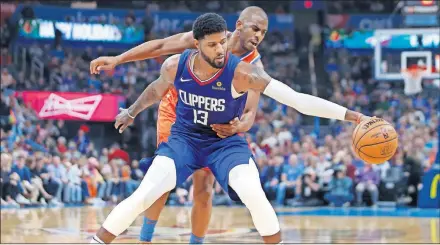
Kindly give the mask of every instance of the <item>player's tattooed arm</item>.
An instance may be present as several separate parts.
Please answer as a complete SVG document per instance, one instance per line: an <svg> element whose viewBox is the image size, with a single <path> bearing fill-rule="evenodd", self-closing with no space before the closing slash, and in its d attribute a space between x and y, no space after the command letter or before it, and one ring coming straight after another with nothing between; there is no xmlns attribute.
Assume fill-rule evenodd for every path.
<svg viewBox="0 0 440 245"><path fill-rule="evenodd" d="M234 135L237 133L245 133L251 129L255 120L256 115L258 108L258 104L260 96L260 93L251 89L248 93L246 104L241 118L235 118L226 124L215 124L211 125L213 130L216 132L219 137L224 138ZM254 65L259 67L264 68L260 59Z"/></svg>
<svg viewBox="0 0 440 245"><path fill-rule="evenodd" d="M260 96L260 92L252 90L248 90L248 96L243 114L241 118L240 117L241 124L240 122L239 132L243 132L242 133L246 132L251 129L252 125L253 126L258 108L258 104ZM264 69L263 63L259 59L258 61L254 63L254 66Z"/></svg>
<svg viewBox="0 0 440 245"><path fill-rule="evenodd" d="M129 114L135 117L142 111L158 101L160 101L168 89L173 86L173 84L176 74L180 55L174 55L167 59L162 65L159 78L147 86L147 88L143 92L138 98L133 105L131 105L128 109Z"/></svg>
<svg viewBox="0 0 440 245"><path fill-rule="evenodd" d="M359 123L361 121L370 119L366 116L365 116L360 113L349 110L346 108L329 101L310 95L297 92L285 84L277 80L270 77L262 68L242 62L236 67L233 83L234 88L239 92L244 92L252 89L260 92L276 100L281 103L291 107L306 115L341 120L345 120Z"/></svg>
<svg viewBox="0 0 440 245"><path fill-rule="evenodd" d="M233 82L234 87L237 92L245 92L251 89L255 91L260 93L264 92L266 87L272 79L264 70L263 68L256 65L252 65L244 62L240 62L235 70Z"/></svg>

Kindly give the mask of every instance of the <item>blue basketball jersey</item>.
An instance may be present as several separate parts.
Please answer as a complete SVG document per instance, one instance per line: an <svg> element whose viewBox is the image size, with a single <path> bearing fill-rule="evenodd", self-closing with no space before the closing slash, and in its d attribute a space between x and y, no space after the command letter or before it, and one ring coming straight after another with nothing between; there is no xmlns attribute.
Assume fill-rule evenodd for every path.
<svg viewBox="0 0 440 245"><path fill-rule="evenodd" d="M237 65L241 62L240 58L228 53L225 58L225 65L213 77L206 81L202 81L196 77L192 70L191 63L191 57L197 54L198 50L186 50L181 54L174 84L178 97L178 101L176 107L176 121L172 128L172 132L196 135L200 138L219 138L209 125L213 124L223 124L228 123L236 117L240 118L243 112L246 103L247 93L237 98L233 98L232 93L232 82Z"/></svg>

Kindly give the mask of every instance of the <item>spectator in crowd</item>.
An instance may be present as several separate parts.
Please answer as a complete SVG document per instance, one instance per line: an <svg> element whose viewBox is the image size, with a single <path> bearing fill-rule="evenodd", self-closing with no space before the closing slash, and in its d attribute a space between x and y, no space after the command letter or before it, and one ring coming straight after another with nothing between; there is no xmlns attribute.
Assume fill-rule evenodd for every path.
<svg viewBox="0 0 440 245"><path fill-rule="evenodd" d="M37 159L37 160L33 157L28 157L26 160L26 166L30 169L31 177L31 182L33 186L34 187L38 189L40 198L39 199L40 202L44 205L46 205L49 200L50 202L53 198L53 196L48 193L44 187L43 182L40 176L40 171L37 170L37 165L36 161L40 160L40 158ZM43 176L46 177L47 173L45 175L43 172Z"/></svg>
<svg viewBox="0 0 440 245"><path fill-rule="evenodd" d="M287 164L283 166L281 177L281 182L279 183L276 195L276 205L285 205L285 198L293 197L295 193L295 188L297 183L297 179L301 176L303 171L303 167L298 164L298 158L296 154L291 154Z"/></svg>
<svg viewBox="0 0 440 245"><path fill-rule="evenodd" d="M67 174L65 166L61 163L61 158L58 156L54 156L52 159L52 163L50 163L47 167L47 169L51 177L51 181L52 181L58 185L58 188L56 192L55 197L59 200L63 200L62 197L62 192L68 182L68 180L66 174Z"/></svg>
<svg viewBox="0 0 440 245"><path fill-rule="evenodd" d="M362 205L363 201L363 195L366 190L370 193L370 196L373 207L377 205L378 199L379 198L378 187L380 179L379 174L378 172L374 171L372 165L368 164L366 164L362 170L361 169L357 177L356 194L356 201L358 205Z"/></svg>
<svg viewBox="0 0 440 245"><path fill-rule="evenodd" d="M350 178L354 181L356 176L356 172L357 170L353 163L353 159L350 153L347 152L345 156L344 156L342 161L346 171L346 176Z"/></svg>
<svg viewBox="0 0 440 245"><path fill-rule="evenodd" d="M12 173L11 170L12 162L12 158L9 154L5 153L1 153L1 174L0 179L1 207L5 206L20 207L16 200L20 192L18 185L18 181L16 180L19 176L15 173Z"/></svg>
<svg viewBox="0 0 440 245"><path fill-rule="evenodd" d="M384 201L396 201L403 196L405 191L407 188L406 178L404 175L403 158L403 154L400 152L398 152L392 162L391 166L387 169L385 174L381 181L379 191L380 195L380 199Z"/></svg>
<svg viewBox="0 0 440 245"><path fill-rule="evenodd" d="M266 181L263 185L265 191L269 197L273 196L276 194L280 179L282 168L283 158L279 156L277 156L269 160L269 164L264 171L265 171L265 176L264 178Z"/></svg>
<svg viewBox="0 0 440 245"><path fill-rule="evenodd" d="M331 206L338 206L336 207L344 206L348 206L353 199L352 189L353 185L352 179L346 176L345 172L347 171L343 168L334 171L334 178L330 182L328 188L328 193L325 194L325 199L329 202Z"/></svg>
<svg viewBox="0 0 440 245"><path fill-rule="evenodd" d="M29 199L32 203L36 203L38 198L39 192L38 188L31 183L31 179L32 177L30 169L26 166L26 156L22 153L18 153L16 159L15 163L12 167L12 172L13 172L17 173L20 179L19 188L20 188L23 195L29 197Z"/></svg>
<svg viewBox="0 0 440 245"><path fill-rule="evenodd" d="M74 141L76 144L80 153L85 154L90 143L90 141L87 135L85 134L89 132L89 128L87 126L83 125L82 125L78 131L78 135L74 138Z"/></svg>
<svg viewBox="0 0 440 245"><path fill-rule="evenodd" d="M296 186L296 200L292 204L295 206L319 206L323 204L322 198L320 197L322 193L321 191L321 187L319 183L319 180L314 169L309 167L304 172L303 176L298 179Z"/></svg>
<svg viewBox="0 0 440 245"><path fill-rule="evenodd" d="M57 193L58 189L60 188L60 184L53 179L50 174L46 166L47 166L48 158L40 155L41 156L36 156L36 161L35 168L31 170L32 174L33 174L34 178L39 179L44 189L48 194L42 200L43 205L45 205L49 200L49 203L57 206L61 205L62 200L58 200L54 197Z"/></svg>
<svg viewBox="0 0 440 245"><path fill-rule="evenodd" d="M65 165L67 172L66 177L68 182L66 184L64 190L64 202L67 203L80 203L82 199L81 181L80 176L80 168L79 170L77 163L73 164L70 162L66 162Z"/></svg>

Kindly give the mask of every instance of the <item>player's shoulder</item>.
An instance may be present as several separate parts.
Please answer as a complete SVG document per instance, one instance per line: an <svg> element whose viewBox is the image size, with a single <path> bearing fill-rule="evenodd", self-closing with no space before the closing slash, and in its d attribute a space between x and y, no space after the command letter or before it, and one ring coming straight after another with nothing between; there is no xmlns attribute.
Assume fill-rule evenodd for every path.
<svg viewBox="0 0 440 245"><path fill-rule="evenodd" d="M240 78L248 76L252 71L255 66L246 62L242 61L239 61L235 69L234 74L234 78Z"/></svg>
<svg viewBox="0 0 440 245"><path fill-rule="evenodd" d="M170 69L174 67L178 68L176 67L178 66L181 56L181 54L176 54L167 58L164 62L162 66L162 67L166 69Z"/></svg>

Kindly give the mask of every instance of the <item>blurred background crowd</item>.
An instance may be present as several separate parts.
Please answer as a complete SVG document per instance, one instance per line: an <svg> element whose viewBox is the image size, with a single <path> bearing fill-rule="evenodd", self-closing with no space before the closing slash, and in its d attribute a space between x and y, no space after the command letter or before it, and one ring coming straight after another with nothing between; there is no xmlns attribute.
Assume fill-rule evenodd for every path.
<svg viewBox="0 0 440 245"><path fill-rule="evenodd" d="M270 75L299 91L317 95L368 115L381 117L394 124L400 136L398 153L389 161L375 166L365 164L354 156L351 149L351 135L355 126L348 123L307 117L266 97L261 98L255 124L246 136L258 164L263 188L274 205L303 206L374 206L391 204L416 206L422 176L433 165L438 149L437 129L438 125L438 88L429 81L425 82L423 92L410 96L403 94L403 85L374 79L372 72L372 54L359 55L343 49L329 50L323 45L327 26L324 17L318 16L302 23L295 22L295 30L274 30L269 32L259 47L265 69ZM92 94L117 94L126 96L125 106L131 105L147 85L157 77L163 57L119 66L114 70L97 76L89 74L89 62L98 56L119 54L126 49L101 45L75 47L67 44L59 37L48 43L33 40L25 45L17 45L19 20L36 17L33 8L39 4L34 1L17 13L1 20L1 102L0 107L1 137L1 205L13 207L27 206L104 205L121 201L133 192L146 172L139 160L143 157L151 157L155 150L157 106L153 106L136 118L134 125L122 135L118 135L111 122L102 122L44 119L19 94L24 91L80 92ZM151 12L159 11L236 13L250 5L262 6L269 14L282 16L293 12L290 2L276 1L270 4L256 1L219 1L196 4L192 1L176 1L172 4L168 1L152 1L136 8L146 8L142 19L129 10L134 7L127 3L127 11L124 19L109 19L104 15L97 19L77 18L77 22L118 23L143 26L145 41L165 37L176 32L153 29L155 21ZM192 178L175 190L169 201L173 205L190 205L192 201ZM332 1L327 8L330 13L356 13L367 8L357 1ZM216 183L214 199L215 205L235 205ZM376 1L368 6L372 13L392 12L390 1ZM191 29L190 23L178 31ZM144 4L137 0L135 4Z"/></svg>

